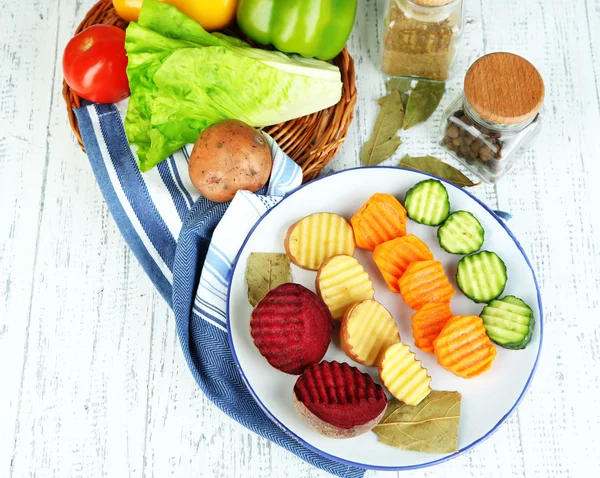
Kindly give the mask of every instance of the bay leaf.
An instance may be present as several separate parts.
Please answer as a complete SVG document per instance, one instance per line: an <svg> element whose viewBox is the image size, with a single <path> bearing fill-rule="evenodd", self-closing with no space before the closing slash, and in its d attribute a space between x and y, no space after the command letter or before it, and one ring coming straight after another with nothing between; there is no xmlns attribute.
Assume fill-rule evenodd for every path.
<svg viewBox="0 0 600 478"><path fill-rule="evenodd" d="M403 92L407 92L411 90L412 86L413 79L409 78L391 78L386 82L386 86L389 91L396 90Z"/></svg>
<svg viewBox="0 0 600 478"><path fill-rule="evenodd" d="M407 106L410 94L409 93L401 92L400 91L400 95L404 110L405 112Z"/></svg>
<svg viewBox="0 0 600 478"><path fill-rule="evenodd" d="M387 81L386 86L389 92L395 90L399 91L403 106L406 112L406 108L409 96L409 93L412 88L412 79L408 78L392 78Z"/></svg>
<svg viewBox="0 0 600 478"><path fill-rule="evenodd" d="M402 142L396 133L401 129L404 121L404 111L399 92L395 90L388 95L378 100L380 108L371 137L364 145L360 155L361 161L365 166L374 166L384 161L393 155Z"/></svg>
<svg viewBox="0 0 600 478"><path fill-rule="evenodd" d="M458 451L458 432L460 417L461 396L460 392L432 391L418 406L414 407L409 406L395 399L389 402L387 409L382 419L377 426L373 429L382 443L405 450L432 453L450 453Z"/></svg>
<svg viewBox="0 0 600 478"><path fill-rule="evenodd" d="M433 113L438 106L445 92L445 82L437 81L418 81L410 94L406 108L406 112L404 120L403 129L407 130L427 120Z"/></svg>
<svg viewBox="0 0 600 478"><path fill-rule="evenodd" d="M400 167L419 171L434 175L453 183L460 187L470 187L478 185L482 183L475 183L471 180L459 170L433 156L413 157L406 155L399 163Z"/></svg>
<svg viewBox="0 0 600 478"><path fill-rule="evenodd" d="M251 253L248 260L246 272L246 280L248 288L248 300L253 307L271 290L280 285L291 282L291 271L290 260L286 254L278 253Z"/></svg>

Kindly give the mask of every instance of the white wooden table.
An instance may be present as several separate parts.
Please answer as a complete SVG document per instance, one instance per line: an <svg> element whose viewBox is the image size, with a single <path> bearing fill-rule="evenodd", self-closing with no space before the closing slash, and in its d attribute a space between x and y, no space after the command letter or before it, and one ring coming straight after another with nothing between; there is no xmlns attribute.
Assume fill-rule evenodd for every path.
<svg viewBox="0 0 600 478"><path fill-rule="evenodd" d="M128 249L106 207L88 163L70 131L62 98L61 56L64 47L93 0L36 0L25 2L0 1L0 477L55 477L326 476L291 454L244 429L213 406L198 389L184 361L175 331L173 316ZM467 454L438 467L410 473L415 477L600 477L600 153L600 0L569 0L489 1L467 0L467 23L457 71L441 106L429 122L403 135L405 142L391 164L405 154L438 153L434 143L442 109L457 95L466 67L482 53L505 50L521 54L538 66L546 81L549 113L544 135L511 174L496 187L477 187L474 193L495 209L509 210L516 217L511 224L529 254L542 288L546 326L543 353L536 379L517 413L490 439ZM356 61L359 101L351 131L341 154L327 169L338 169L358 165L358 153L372 127L376 111L375 99L384 93L384 83L374 62L378 53L376 29L382 6L375 0L362 0L350 46Z"/></svg>

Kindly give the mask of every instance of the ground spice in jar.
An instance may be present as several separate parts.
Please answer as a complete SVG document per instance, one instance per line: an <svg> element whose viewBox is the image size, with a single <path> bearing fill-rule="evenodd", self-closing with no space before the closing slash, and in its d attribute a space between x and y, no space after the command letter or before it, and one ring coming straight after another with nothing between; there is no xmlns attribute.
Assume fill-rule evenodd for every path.
<svg viewBox="0 0 600 478"><path fill-rule="evenodd" d="M460 16L461 3L454 0L390 0L385 23L383 39L382 72L391 76L414 76L438 80L447 80L456 51L455 43L460 32Z"/></svg>

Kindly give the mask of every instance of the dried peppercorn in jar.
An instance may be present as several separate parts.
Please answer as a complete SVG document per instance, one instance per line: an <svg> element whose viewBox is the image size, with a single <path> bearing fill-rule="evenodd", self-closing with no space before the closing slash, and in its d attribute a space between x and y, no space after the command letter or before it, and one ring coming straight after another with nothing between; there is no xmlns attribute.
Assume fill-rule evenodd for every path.
<svg viewBox="0 0 600 478"><path fill-rule="evenodd" d="M386 0L385 15L383 27L381 71L386 74L392 76L418 77L436 80L444 80L448 78L453 61L456 55L458 41L463 28L463 0Z"/></svg>
<svg viewBox="0 0 600 478"><path fill-rule="evenodd" d="M452 103L444 114L442 122L442 139L440 144L472 172L488 183L498 182L501 177L508 172L515 162L530 146L540 131L545 111L543 104L545 92L543 79L537 69L529 62L520 56L508 53L493 53L480 58L469 69L465 77L463 94Z"/></svg>

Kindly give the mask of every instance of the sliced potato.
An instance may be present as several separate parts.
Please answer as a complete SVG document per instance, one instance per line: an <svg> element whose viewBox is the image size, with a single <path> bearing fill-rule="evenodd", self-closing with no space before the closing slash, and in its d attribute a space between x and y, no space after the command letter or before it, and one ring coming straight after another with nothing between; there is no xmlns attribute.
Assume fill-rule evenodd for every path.
<svg viewBox="0 0 600 478"><path fill-rule="evenodd" d="M325 260L333 256L341 254L353 255L355 250L355 241L353 231L346 219L338 215L330 213L317 213L308 216L293 224L288 230L285 240L285 249L292 262L302 268L310 270L317 270Z"/></svg>
<svg viewBox="0 0 600 478"><path fill-rule="evenodd" d="M392 345L401 342L398 328L390 312L380 303L372 299L367 299L350 307L345 313L342 322L340 336L341 347L349 358L359 363L369 366L373 366L378 364L384 352Z"/></svg>
<svg viewBox="0 0 600 478"><path fill-rule="evenodd" d="M320 265L316 279L316 290L329 309L334 319L338 320L342 318L346 310L352 305L367 299L373 299L375 292L372 281L362 265L351 255L337 255L328 259Z"/></svg>
<svg viewBox="0 0 600 478"><path fill-rule="evenodd" d="M379 367L379 374L382 381L385 386L392 395L399 400L410 406L417 406L431 391L430 383L432 379L428 375L426 370L407 345L399 343L388 348L384 354Z"/></svg>

